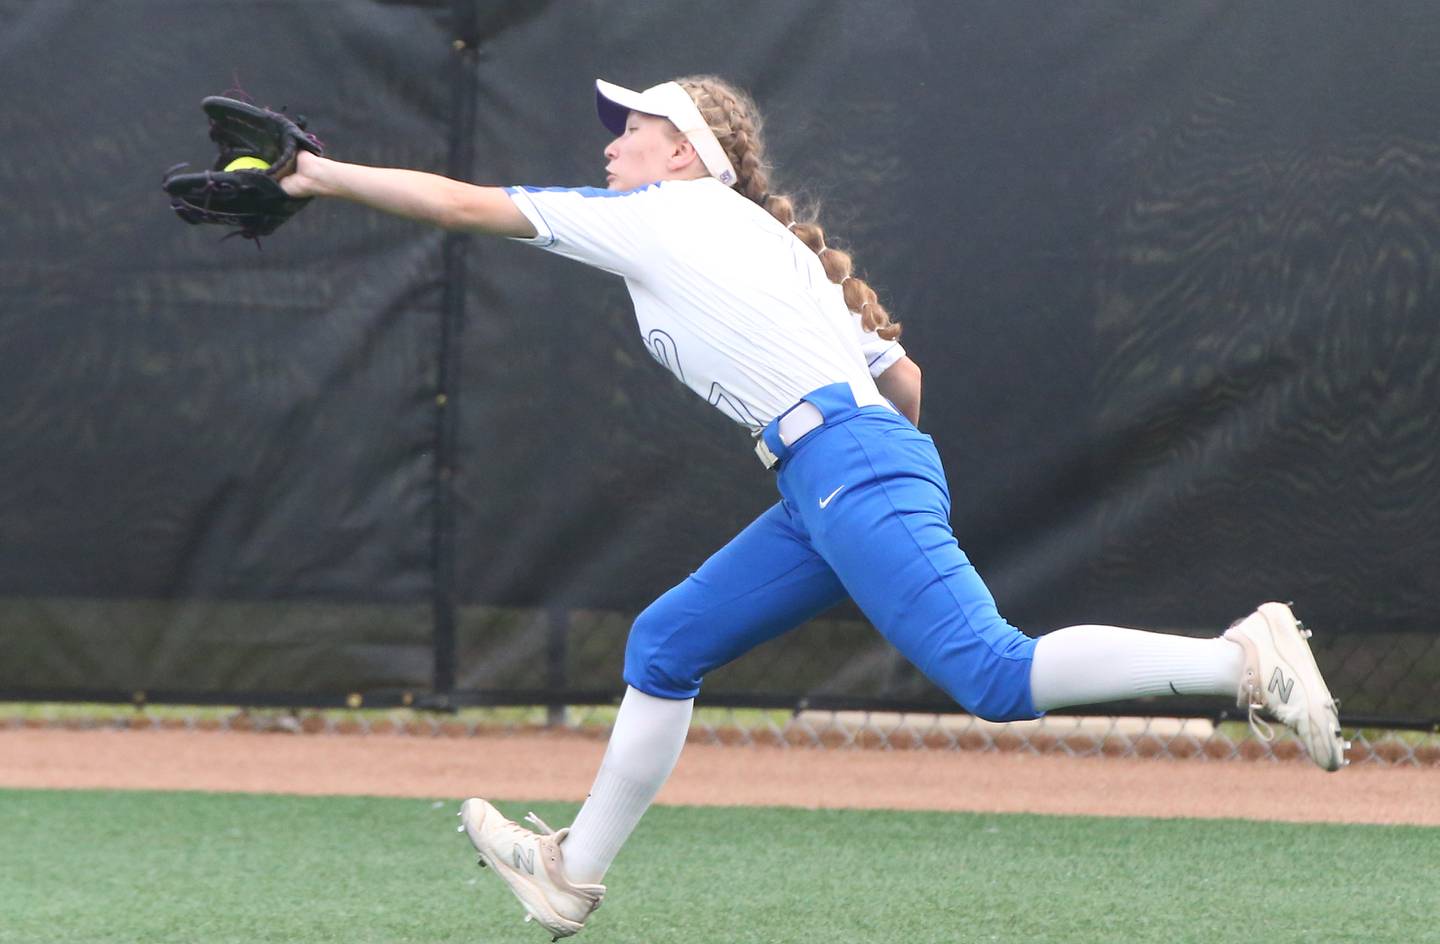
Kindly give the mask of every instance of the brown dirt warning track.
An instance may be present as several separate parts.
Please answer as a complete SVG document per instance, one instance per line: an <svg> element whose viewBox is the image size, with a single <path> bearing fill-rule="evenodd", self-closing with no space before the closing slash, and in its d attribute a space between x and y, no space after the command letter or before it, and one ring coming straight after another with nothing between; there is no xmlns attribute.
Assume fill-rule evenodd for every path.
<svg viewBox="0 0 1440 944"><path fill-rule="evenodd" d="M1360 764L1329 775L1302 761L1223 761L1090 758L954 751L831 750L691 743L657 802L680 805L745 805L1275 820L1440 826L1440 768ZM583 799L603 753L604 742L566 732L464 737L389 735L298 735L228 731L15 728L0 730L0 787L231 791L323 795L360 795L574 801Z"/></svg>

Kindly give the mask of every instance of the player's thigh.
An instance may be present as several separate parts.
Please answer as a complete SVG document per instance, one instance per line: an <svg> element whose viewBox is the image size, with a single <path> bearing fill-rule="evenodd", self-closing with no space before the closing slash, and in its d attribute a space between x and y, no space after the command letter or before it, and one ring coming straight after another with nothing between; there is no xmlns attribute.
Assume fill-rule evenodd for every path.
<svg viewBox="0 0 1440 944"><path fill-rule="evenodd" d="M868 474L853 481L822 508L816 502L803 506L810 535L852 598L881 633L930 678L966 708L982 716L1000 720L1036 717L1028 685L1034 642L1003 619L988 588L956 540L949 523L949 498L939 460L927 436L902 430L891 436L873 436L858 428L842 448L863 457ZM830 481L822 476L812 488L818 492Z"/></svg>
<svg viewBox="0 0 1440 944"><path fill-rule="evenodd" d="M812 548L802 530L797 530L782 504L770 508L680 584L665 593L636 618L626 649L625 678L627 684L658 697L687 698L695 696L704 675L764 642L786 632L844 598L844 589L830 566Z"/></svg>

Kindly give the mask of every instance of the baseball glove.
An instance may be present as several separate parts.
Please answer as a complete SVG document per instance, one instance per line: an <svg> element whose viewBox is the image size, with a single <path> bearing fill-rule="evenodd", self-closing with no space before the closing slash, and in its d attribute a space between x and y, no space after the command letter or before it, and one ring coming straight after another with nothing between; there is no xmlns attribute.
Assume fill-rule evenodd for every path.
<svg viewBox="0 0 1440 944"><path fill-rule="evenodd" d="M293 119L283 114L227 97L209 96L200 103L210 120L210 136L220 151L211 169L200 172L182 172L187 164L173 166L163 178L163 188L171 197L171 207L182 220L191 224L207 223L236 227L234 234L251 240L271 233L302 209L310 199L295 199L286 194L278 181L292 171L300 148L319 155L324 152L319 140L305 130L304 118ZM241 168L226 170L240 158Z"/></svg>

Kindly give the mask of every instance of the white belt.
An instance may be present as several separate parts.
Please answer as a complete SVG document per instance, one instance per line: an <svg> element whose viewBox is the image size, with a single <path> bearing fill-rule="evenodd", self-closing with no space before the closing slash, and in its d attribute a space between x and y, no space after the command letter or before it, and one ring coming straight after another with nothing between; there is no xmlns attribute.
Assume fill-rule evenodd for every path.
<svg viewBox="0 0 1440 944"><path fill-rule="evenodd" d="M808 401L802 401L779 419L777 431L782 442L788 447L824 423L824 416L818 408Z"/></svg>
<svg viewBox="0 0 1440 944"><path fill-rule="evenodd" d="M782 443L787 447L792 445L824 423L824 417L821 411L808 401L802 401L776 421L776 431ZM755 452L766 469L773 468L779 460L766 443L762 434L756 438Z"/></svg>

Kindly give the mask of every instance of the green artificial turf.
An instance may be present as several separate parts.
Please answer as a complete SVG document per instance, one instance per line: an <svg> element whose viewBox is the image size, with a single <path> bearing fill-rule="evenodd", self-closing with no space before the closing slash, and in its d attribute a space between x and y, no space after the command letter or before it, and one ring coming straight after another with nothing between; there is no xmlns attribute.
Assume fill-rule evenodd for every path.
<svg viewBox="0 0 1440 944"><path fill-rule="evenodd" d="M1281 944L1285 942L1440 943L1440 829L1205 821L850 811L655 807L606 879L612 890L578 944L753 942L939 942ZM454 832L456 801L142 792L0 790L0 941L4 944L198 944L548 941L493 875L477 869L466 839ZM541 803L532 807L553 824L568 823L575 807ZM517 818L533 805L506 802L501 808Z"/></svg>

